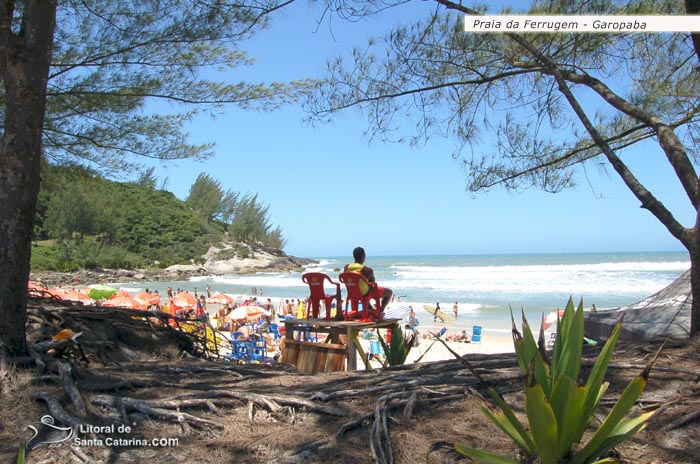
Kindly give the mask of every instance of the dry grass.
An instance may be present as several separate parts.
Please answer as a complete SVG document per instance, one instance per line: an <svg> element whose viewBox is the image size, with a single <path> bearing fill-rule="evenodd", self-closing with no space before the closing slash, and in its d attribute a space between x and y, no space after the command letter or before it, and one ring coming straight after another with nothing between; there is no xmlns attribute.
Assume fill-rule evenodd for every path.
<svg viewBox="0 0 700 464"><path fill-rule="evenodd" d="M349 414L339 417L311 411L303 407L284 408L279 414L240 399L217 402L215 408L202 407L185 409L190 414L220 423L222 427L183 427L175 422L129 411L132 438L176 437L178 445L160 448L148 447L62 446L55 448L39 448L30 454L28 463L180 463L203 462L210 464L253 463L372 463L370 445L371 419L337 438L336 433L346 424L375 410L380 393L370 391L383 385L393 391L414 390L421 398L411 414L405 414L402 406L387 412L393 462L398 464L422 462L454 462L459 459L448 447L456 442L517 457L516 447L477 410L478 394L458 382L469 374L456 362L439 362L413 369L389 369L384 371L306 375L271 368L232 365L180 356L176 339L155 337L153 330L143 330L143 324L128 318L117 322L95 318L79 320L80 311L59 311L62 327L74 323L93 333L84 335L90 367L75 366L84 397L88 402L94 391L87 388L106 376L141 382L138 386L95 392L148 400L167 399L184 394L230 391L310 399L315 392L356 391L353 395L316 403L345 409ZM700 463L700 452L695 444L700 438L700 423L690 416L700 406L700 346L693 342L667 348L653 371L642 405L661 402L667 404L646 430L617 450L626 462L656 463ZM56 372L40 373L35 369L18 369L0 359L0 462L12 462L20 442L32 436L25 426L37 423L47 411L45 403L34 400L36 391L49 391L60 400L68 413L76 413L58 385ZM656 346L626 345L617 350L607 379L612 383L606 398L612 402L653 353ZM493 362L494 356L483 356L486 377L506 374L514 367ZM506 400L522 415L517 406L523 402L516 384L495 384L496 388L507 387ZM406 382L424 375L431 370L440 381L412 388ZM31 334L49 335L60 327L33 325ZM93 407L88 422L93 423L110 412L100 407ZM428 402L442 395L453 395L449 401ZM668 429L673 424L690 417L688 423ZM100 354L113 361L101 363Z"/></svg>
<svg viewBox="0 0 700 464"><path fill-rule="evenodd" d="M27 426L31 423L29 418L40 418L45 412L41 405L33 401L32 396L35 380L35 372L17 368L0 354L0 406L0 455L4 455L16 453L18 446L32 436Z"/></svg>

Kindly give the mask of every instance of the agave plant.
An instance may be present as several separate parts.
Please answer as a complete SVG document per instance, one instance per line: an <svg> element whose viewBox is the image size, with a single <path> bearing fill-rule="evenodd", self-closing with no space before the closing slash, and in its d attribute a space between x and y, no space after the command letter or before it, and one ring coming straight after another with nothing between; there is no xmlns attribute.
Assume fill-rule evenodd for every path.
<svg viewBox="0 0 700 464"><path fill-rule="evenodd" d="M525 411L528 423L527 428L520 422L503 398L490 386L487 391L500 410L491 411L486 405L479 405L482 412L515 442L527 457L528 463L537 458L541 464L583 464L616 462L606 457L611 449L627 440L644 428L656 411L650 410L633 417L627 416L645 389L649 372L661 350L639 375L626 388L607 416L586 444L581 444L584 433L591 423L597 407L609 384L603 380L621 330L621 323L617 324L598 357L585 383L579 381L583 343L583 302L575 310L573 302L570 298L562 317L557 323L557 334L550 362L545 348L544 329L540 326L539 343L535 340L523 313L522 335L513 324L513 339L519 366L523 374L525 386ZM455 449L478 463L517 464L518 460L456 444Z"/></svg>
<svg viewBox="0 0 700 464"><path fill-rule="evenodd" d="M26 454L26 448L24 443L21 443L19 448L18 453L16 464L25 464Z"/></svg>
<svg viewBox="0 0 700 464"><path fill-rule="evenodd" d="M385 355L384 366L392 366L403 365L414 344L415 334L406 337L399 326L396 330L392 331L390 343L388 345L380 336L379 339Z"/></svg>

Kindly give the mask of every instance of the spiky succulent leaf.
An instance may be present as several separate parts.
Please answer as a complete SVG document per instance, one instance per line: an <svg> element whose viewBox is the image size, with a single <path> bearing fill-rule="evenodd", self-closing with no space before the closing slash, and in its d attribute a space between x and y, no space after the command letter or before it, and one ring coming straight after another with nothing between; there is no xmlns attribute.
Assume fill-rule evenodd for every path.
<svg viewBox="0 0 700 464"><path fill-rule="evenodd" d="M525 387L525 408L532 437L539 457L542 464L557 464L557 452L556 448L557 438L557 421L551 406L547 400L541 385L537 384Z"/></svg>
<svg viewBox="0 0 700 464"><path fill-rule="evenodd" d="M613 407L606 418L585 447L575 455L570 464L581 464L592 458L598 457L607 450L604 445L620 425L637 401L643 392L647 382L646 378L640 375L631 381Z"/></svg>
<svg viewBox="0 0 700 464"><path fill-rule="evenodd" d="M583 413L583 417L588 420L580 424L579 429L581 436L589 424L598 405L600 400L607 388L608 384L603 381L605 377L609 363L611 359L622 328L622 323L617 323L611 334L597 358L587 380L586 385L587 396Z"/></svg>
<svg viewBox="0 0 700 464"><path fill-rule="evenodd" d="M512 410L497 392L489 387L488 392L501 410L497 412L492 412L485 406L479 405L482 412L497 426L505 433L522 449L524 453L531 456L536 454L536 447L530 436L522 424L517 418Z"/></svg>
<svg viewBox="0 0 700 464"><path fill-rule="evenodd" d="M557 380L552 390L552 394L550 398L550 403L556 419L558 429L558 433L556 446L558 459L562 459L566 457L571 453L573 445L579 442L581 437L578 433L579 427L579 423L582 419L582 413L586 396L586 390L584 386L579 386L574 380L564 376L560 376Z"/></svg>
<svg viewBox="0 0 700 464"><path fill-rule="evenodd" d="M646 412L634 418L623 418L611 435L602 442L599 447L591 452L591 456L600 456L606 454L615 447L628 440L637 433L645 428L649 421L658 411L658 409Z"/></svg>
<svg viewBox="0 0 700 464"><path fill-rule="evenodd" d="M456 451L470 458L477 463L488 464L519 464L519 462L510 458L492 453L490 453L472 448L459 444L455 444L454 447Z"/></svg>
<svg viewBox="0 0 700 464"><path fill-rule="evenodd" d="M559 376L563 375L573 379L579 379L583 341L584 330L583 317L583 302L581 301L577 309L574 309L573 300L570 298L564 311L564 315L558 323L557 334L557 338L555 341L555 347L552 359L552 378L555 379Z"/></svg>

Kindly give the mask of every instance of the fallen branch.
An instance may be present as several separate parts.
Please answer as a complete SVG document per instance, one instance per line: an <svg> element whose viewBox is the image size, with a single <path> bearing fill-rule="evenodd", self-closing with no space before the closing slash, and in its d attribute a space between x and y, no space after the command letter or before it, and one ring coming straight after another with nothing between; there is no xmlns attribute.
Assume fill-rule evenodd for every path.
<svg viewBox="0 0 700 464"><path fill-rule="evenodd" d="M83 419L87 417L87 407L73 379L72 369L71 365L66 362L58 361L58 369L60 381L64 392L71 402L72 403L76 413L79 418Z"/></svg>
<svg viewBox="0 0 700 464"><path fill-rule="evenodd" d="M47 408L51 416L55 419L68 426L75 427L79 425L81 421L67 413L60 404L57 399L47 392L42 391L35 394L34 398L44 401L47 405Z"/></svg>
<svg viewBox="0 0 700 464"><path fill-rule="evenodd" d="M143 401L130 398L121 397L117 397L109 395L91 395L88 400L93 404L117 409L121 406L146 414L180 423L184 420L200 426L206 426L224 429L223 424L206 419L200 418L190 414L182 412L176 412L158 407L154 407L147 404L147 401Z"/></svg>

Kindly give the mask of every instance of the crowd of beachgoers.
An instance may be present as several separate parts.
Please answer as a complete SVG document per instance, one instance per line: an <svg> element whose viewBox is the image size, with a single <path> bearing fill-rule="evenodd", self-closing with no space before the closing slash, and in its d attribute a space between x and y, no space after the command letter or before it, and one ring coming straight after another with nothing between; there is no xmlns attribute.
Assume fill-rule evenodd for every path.
<svg viewBox="0 0 700 464"><path fill-rule="evenodd" d="M48 297L76 302L80 304L151 311L162 311L181 319L194 320L225 334L231 341L249 342L264 341L264 348L258 343L259 351L265 350L260 359L273 360L279 357L284 343L284 321L288 319L306 319L309 306L308 299L264 296L261 288L251 288L251 295L232 295L221 292L214 292L208 284L204 291L167 288L165 292L145 290L133 294L125 290L103 285L95 285L81 288L77 286L46 287L30 282L29 289L30 295ZM463 329L451 327L435 319L420 323L413 307L396 300L387 307L388 317L400 319L400 324L406 334L415 334L415 344L406 362L446 360L453 356L442 343L434 343L439 338L459 354L508 352L513 351L511 339L503 336L495 335L480 339L478 343L471 343L471 333ZM360 339L367 352L371 352L371 342L383 335L373 330L365 330ZM338 310L333 302L330 318L335 318ZM322 311L321 318L326 316Z"/></svg>

